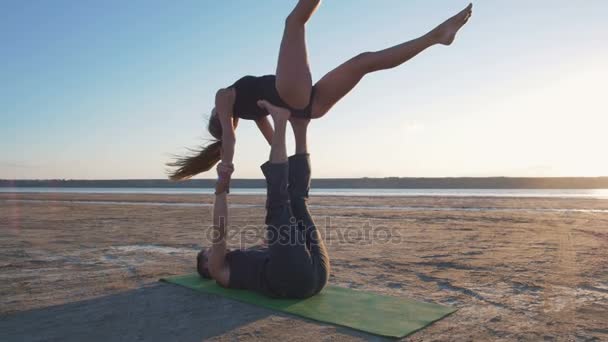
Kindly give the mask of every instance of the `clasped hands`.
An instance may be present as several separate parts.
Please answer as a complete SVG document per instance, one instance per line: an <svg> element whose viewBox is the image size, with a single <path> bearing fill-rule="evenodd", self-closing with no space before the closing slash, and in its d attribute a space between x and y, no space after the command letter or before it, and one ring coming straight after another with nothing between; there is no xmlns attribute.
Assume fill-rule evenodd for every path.
<svg viewBox="0 0 608 342"><path fill-rule="evenodd" d="M233 163L219 162L216 168L218 176L218 180L216 184L215 193L216 194L228 193L231 179L231 176L234 171L234 167Z"/></svg>

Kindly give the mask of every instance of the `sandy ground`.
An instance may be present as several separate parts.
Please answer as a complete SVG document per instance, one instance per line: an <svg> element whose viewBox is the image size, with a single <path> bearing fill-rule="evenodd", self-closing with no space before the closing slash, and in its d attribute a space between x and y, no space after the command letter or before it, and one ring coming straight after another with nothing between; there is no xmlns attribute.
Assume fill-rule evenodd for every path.
<svg viewBox="0 0 608 342"><path fill-rule="evenodd" d="M311 200L313 214L326 239L332 258L331 283L374 292L455 306L458 312L405 339L411 341L490 341L495 340L608 341L608 200L578 199L558 199L393 197L379 198L316 197ZM286 315L156 282L160 277L194 272L194 259L199 247L206 244L211 210L211 196L168 195L0 194L0 341L41 340L73 341L144 340L200 341L204 339L229 340L382 340L375 336ZM232 196L230 245L235 248L259 244L263 235L263 198L259 196Z"/></svg>

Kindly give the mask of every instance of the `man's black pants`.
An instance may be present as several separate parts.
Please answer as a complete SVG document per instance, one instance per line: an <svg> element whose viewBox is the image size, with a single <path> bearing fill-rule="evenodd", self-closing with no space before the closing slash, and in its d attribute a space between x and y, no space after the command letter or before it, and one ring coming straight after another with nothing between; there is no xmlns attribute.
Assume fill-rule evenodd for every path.
<svg viewBox="0 0 608 342"><path fill-rule="evenodd" d="M267 182L267 211L266 222L270 259L266 269L266 277L273 292L282 297L299 298L305 298L317 294L326 284L329 277L330 269L329 257L324 242L313 221L309 212L307 204L310 186L311 169L309 154L298 154L289 158L289 162L278 164L267 162L261 166Z"/></svg>

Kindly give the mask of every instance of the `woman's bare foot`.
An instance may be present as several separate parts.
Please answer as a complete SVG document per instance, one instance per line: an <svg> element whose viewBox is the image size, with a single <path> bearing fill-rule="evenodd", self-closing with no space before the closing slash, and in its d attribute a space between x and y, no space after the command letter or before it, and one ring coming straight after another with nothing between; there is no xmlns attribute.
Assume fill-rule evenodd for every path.
<svg viewBox="0 0 608 342"><path fill-rule="evenodd" d="M257 103L258 106L266 110L272 117L275 122L279 121L282 122L286 122L291 118L291 113L288 109L281 107L276 106L272 104L265 100L259 100Z"/></svg>
<svg viewBox="0 0 608 342"><path fill-rule="evenodd" d="M458 31L468 21L472 14L472 2L467 7L457 14L447 20L438 26L429 33L438 43L445 45L451 45L455 38L455 36Z"/></svg>

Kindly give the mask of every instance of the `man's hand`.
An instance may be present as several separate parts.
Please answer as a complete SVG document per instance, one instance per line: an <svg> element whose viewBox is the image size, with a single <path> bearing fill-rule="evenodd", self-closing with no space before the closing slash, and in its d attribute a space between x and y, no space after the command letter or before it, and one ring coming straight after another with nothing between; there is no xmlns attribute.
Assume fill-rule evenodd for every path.
<svg viewBox="0 0 608 342"><path fill-rule="evenodd" d="M229 191L230 182L232 173L234 172L234 168L233 164L229 164L224 162L220 162L217 167L218 181L216 187L215 193L220 194Z"/></svg>

